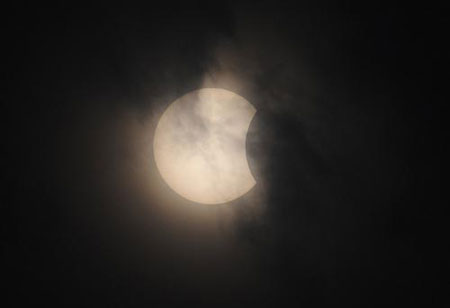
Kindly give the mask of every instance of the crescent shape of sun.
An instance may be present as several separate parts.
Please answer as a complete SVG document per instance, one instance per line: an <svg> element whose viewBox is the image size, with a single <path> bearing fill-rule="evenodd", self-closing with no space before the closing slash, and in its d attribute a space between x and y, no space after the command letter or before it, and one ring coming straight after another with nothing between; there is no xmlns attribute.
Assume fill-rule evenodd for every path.
<svg viewBox="0 0 450 308"><path fill-rule="evenodd" d="M184 198L198 203L209 204L217 204L224 203L237 199L249 191L256 183L248 164L246 152L246 137L251 122L256 112L255 108L244 98L230 91L217 88L203 88L189 93L175 100L163 113L156 127L153 144L154 157L160 174L169 187Z"/></svg>

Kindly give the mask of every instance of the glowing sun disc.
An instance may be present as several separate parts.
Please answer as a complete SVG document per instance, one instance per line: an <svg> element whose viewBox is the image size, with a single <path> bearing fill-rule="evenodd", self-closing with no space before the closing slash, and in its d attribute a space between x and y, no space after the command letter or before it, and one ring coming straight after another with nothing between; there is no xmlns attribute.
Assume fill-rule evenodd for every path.
<svg viewBox="0 0 450 308"><path fill-rule="evenodd" d="M244 98L230 91L217 88L204 88L189 93L175 100L165 111L159 121L155 131L153 146L154 156L158 170L166 183L177 193L185 198L195 202L207 204L216 204L228 202L240 197L249 191L256 183L249 168L246 153L246 138L249 126L256 112L255 108Z"/></svg>

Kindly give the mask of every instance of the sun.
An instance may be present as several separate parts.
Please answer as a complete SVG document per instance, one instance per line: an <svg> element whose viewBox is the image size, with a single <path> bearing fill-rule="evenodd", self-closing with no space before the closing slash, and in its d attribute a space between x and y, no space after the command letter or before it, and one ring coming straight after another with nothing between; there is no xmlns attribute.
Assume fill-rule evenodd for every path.
<svg viewBox="0 0 450 308"><path fill-rule="evenodd" d="M217 204L224 203L237 199L249 191L256 183L248 164L246 150L246 138L249 126L256 112L255 108L244 98L228 90L216 88L204 88L189 93L175 100L162 114L155 131L153 146L154 156L157 167L163 179L176 193L189 200L205 204Z"/></svg>

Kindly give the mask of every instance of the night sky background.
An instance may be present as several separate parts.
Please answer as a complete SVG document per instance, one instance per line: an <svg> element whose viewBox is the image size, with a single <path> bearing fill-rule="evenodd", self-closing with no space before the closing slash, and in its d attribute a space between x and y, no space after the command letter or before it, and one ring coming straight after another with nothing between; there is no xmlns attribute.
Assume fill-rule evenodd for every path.
<svg viewBox="0 0 450 308"><path fill-rule="evenodd" d="M3 110L4 177L2 237L4 307L16 307L20 303L64 307L162 307L187 306L325 307L336 304L363 307L392 304L430 307L448 299L448 277L443 271L447 264L445 231L443 165L444 137L442 111L446 98L438 92L443 83L441 60L444 54L440 41L445 39L443 10L432 5L383 5L376 2L348 3L315 1L242 3L221 1L204 3L187 1L183 4L172 3L75 6L64 2L56 6L18 4L4 8L7 22L6 34L2 36L7 84ZM258 184L247 197L226 205L208 206L191 203L172 193L156 171L151 148L155 120L172 101L221 75L219 86L235 91L250 101L258 109L247 138L248 159Z"/></svg>

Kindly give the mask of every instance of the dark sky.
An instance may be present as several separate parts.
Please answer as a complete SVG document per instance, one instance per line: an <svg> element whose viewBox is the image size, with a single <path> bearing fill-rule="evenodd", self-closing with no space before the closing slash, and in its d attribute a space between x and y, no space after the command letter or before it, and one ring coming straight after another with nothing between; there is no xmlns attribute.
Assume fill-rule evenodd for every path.
<svg viewBox="0 0 450 308"><path fill-rule="evenodd" d="M4 45L8 85L3 116L6 177L2 249L5 260L8 307L42 304L61 307L163 307L186 306L326 307L333 303L361 307L386 305L427 306L438 304L448 283L442 268L449 262L445 255L444 224L440 220L443 168L440 152L445 148L442 127L441 65L444 16L438 8L431 6L411 6L304 1L294 4L263 1L258 4L223 2L205 4L200 2L113 6L109 3L84 7L65 4L51 6L19 4L5 9L8 22ZM248 160L258 183L248 197L225 205L208 206L191 203L174 194L160 178L152 158L151 144L156 119L174 99L203 85L206 79L246 97L258 110L247 137Z"/></svg>

